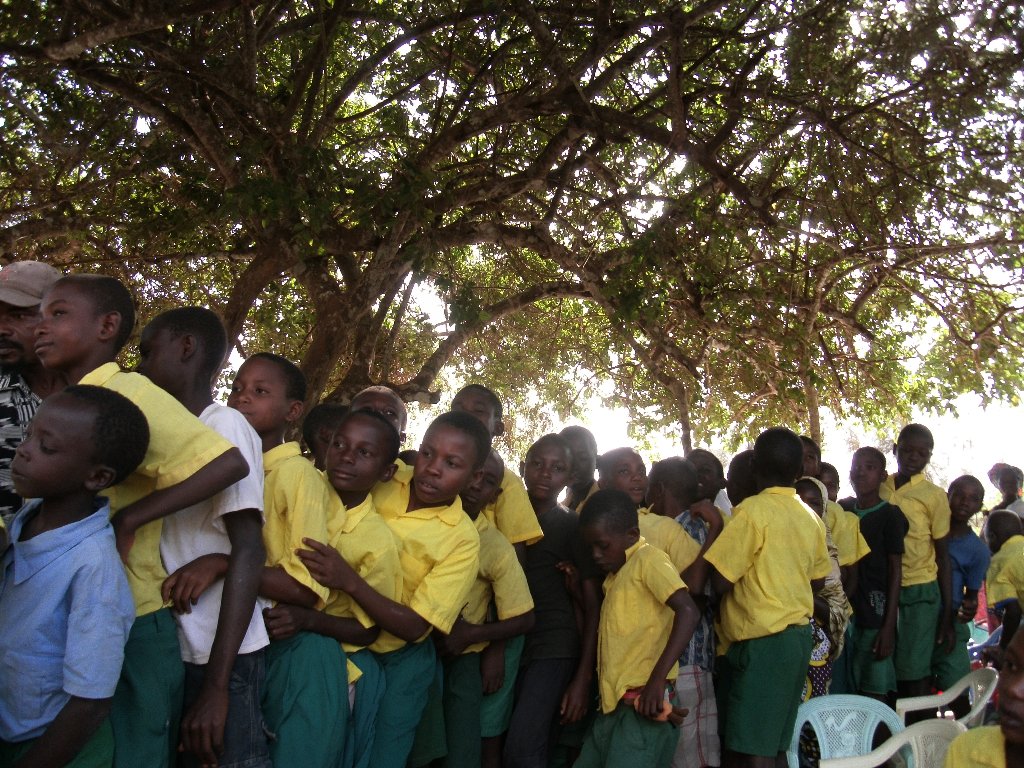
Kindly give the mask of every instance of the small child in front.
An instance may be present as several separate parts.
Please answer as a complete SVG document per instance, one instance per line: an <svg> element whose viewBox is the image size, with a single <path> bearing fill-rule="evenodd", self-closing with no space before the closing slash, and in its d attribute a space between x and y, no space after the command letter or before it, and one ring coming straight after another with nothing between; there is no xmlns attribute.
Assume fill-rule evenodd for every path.
<svg viewBox="0 0 1024 768"><path fill-rule="evenodd" d="M951 574L948 553L948 537L950 525L950 509L946 492L926 479L923 472L930 460L934 444L931 432L921 424L909 424L901 430L894 448L898 470L889 476L879 489L881 498L900 508L910 524L905 539L896 646L894 659L899 696L928 695L931 684L931 663L934 647L937 643L948 648L953 641L951 602Z"/></svg>
<svg viewBox="0 0 1024 768"><path fill-rule="evenodd" d="M123 651L135 614L131 592L117 553L107 502L96 495L129 475L144 458L148 442L148 428L143 413L122 395L97 387L75 385L49 397L39 408L11 464L14 487L20 496L31 499L12 520L10 544L0 560L0 709L0 766L33 765L109 766L113 759L113 738L107 716L121 669Z"/></svg>
<svg viewBox="0 0 1024 768"><path fill-rule="evenodd" d="M752 468L759 493L744 500L734 510L733 518L704 556L715 569L711 576L714 589L722 596L718 626L721 646L718 700L723 737L723 766L752 766L768 768L789 745L811 652L812 635L809 621L814 609L813 594L831 571L823 521L799 500L793 486L803 468L803 448L798 436L786 428L771 428L759 434L753 449Z"/></svg>
<svg viewBox="0 0 1024 768"><path fill-rule="evenodd" d="M372 501L396 538L400 550L403 582L401 600L392 600L377 592L331 548L309 538L304 542L310 549L299 550L299 555L320 583L348 594L381 629L377 659L384 671L386 688L378 713L370 763L375 768L403 768L410 753L416 729L427 702L430 685L436 674L437 657L428 636L433 629L448 633L461 612L479 568L479 537L473 524L464 513L459 494L477 478L490 451L490 435L476 417L452 411L435 418L425 433L413 468L402 467L391 481L376 487Z"/></svg>
<svg viewBox="0 0 1024 768"><path fill-rule="evenodd" d="M676 745L676 728L665 720L672 711L670 700L676 677L678 660L701 616L673 564L664 552L646 543L640 535L635 504L625 492L601 490L585 503L580 514L580 529L598 567L606 573L599 628L598 677L601 710L585 740L576 764L577 768L608 768L642 766L665 768L671 764Z"/></svg>
<svg viewBox="0 0 1024 768"><path fill-rule="evenodd" d="M996 510L990 513L986 531L989 548L993 554L986 578L986 595L990 607L1002 621L1002 633L998 646L987 651L997 667L1001 667L1002 655L1018 628L1021 620L1021 601L1024 597L1024 525L1014 511Z"/></svg>
<svg viewBox="0 0 1024 768"><path fill-rule="evenodd" d="M346 663L343 650L335 639L312 632L294 630L288 606L322 609L328 596L327 588L319 584L296 553L306 537L327 541L330 513L344 515L323 475L302 456L298 442L285 442L286 433L300 418L306 393L305 377L296 365L280 355L263 352L247 358L233 381L227 404L241 413L260 437L263 452L265 521L263 535L267 558L260 582L259 593L276 604L264 610L264 620L272 642L266 649L266 682L262 710L268 728L274 735L269 749L276 768L336 768L344 753L349 713Z"/></svg>

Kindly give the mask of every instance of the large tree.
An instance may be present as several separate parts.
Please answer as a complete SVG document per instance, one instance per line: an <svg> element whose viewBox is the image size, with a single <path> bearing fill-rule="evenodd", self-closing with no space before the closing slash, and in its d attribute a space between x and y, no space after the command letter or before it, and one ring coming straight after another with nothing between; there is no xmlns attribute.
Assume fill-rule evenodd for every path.
<svg viewBox="0 0 1024 768"><path fill-rule="evenodd" d="M888 425L915 404L938 407L962 391L1012 399L1021 382L1021 170L1022 8L974 1L910 3L792 0L585 2L194 2L83 0L47 4L7 0L1 28L0 243L7 258L40 257L69 268L101 268L126 278L148 313L185 299L217 308L243 352L267 346L300 359L315 397L345 398L369 382L389 382L411 400L434 400L441 370L492 381L523 409L540 400L568 413L590 382L610 380L641 426L675 425L686 444L717 431L735 439L770 421L805 427L817 436L819 407Z"/></svg>

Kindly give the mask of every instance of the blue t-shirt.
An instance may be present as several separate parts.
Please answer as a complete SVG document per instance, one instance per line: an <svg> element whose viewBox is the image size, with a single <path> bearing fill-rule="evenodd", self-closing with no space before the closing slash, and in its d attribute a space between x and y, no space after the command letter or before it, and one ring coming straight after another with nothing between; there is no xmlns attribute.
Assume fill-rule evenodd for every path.
<svg viewBox="0 0 1024 768"><path fill-rule="evenodd" d="M19 542L23 528L39 511L40 501L29 502L16 514L10 530L10 543L0 559L0 738L11 743L40 737L72 696L98 700L113 696L120 675L125 645L135 614L134 602L116 549L108 504L101 498L94 513L81 520Z"/></svg>
<svg viewBox="0 0 1024 768"><path fill-rule="evenodd" d="M952 586L951 599L952 609L956 612L962 601L965 589L979 590L986 575L991 557L989 549L974 532L970 530L968 534L955 538L951 536L948 540L948 547L951 566L951 580Z"/></svg>

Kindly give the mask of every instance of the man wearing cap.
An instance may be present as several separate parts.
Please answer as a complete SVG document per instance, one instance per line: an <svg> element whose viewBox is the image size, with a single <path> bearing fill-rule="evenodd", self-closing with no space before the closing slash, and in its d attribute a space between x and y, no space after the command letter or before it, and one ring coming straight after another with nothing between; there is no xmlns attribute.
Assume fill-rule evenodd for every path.
<svg viewBox="0 0 1024 768"><path fill-rule="evenodd" d="M43 368L34 352L35 331L42 296L62 274L58 270L42 262L22 261L9 264L0 269L0 515L7 526L23 502L13 489L10 467L14 454L24 437L25 430L42 400L50 394L63 388L66 384L61 375Z"/></svg>

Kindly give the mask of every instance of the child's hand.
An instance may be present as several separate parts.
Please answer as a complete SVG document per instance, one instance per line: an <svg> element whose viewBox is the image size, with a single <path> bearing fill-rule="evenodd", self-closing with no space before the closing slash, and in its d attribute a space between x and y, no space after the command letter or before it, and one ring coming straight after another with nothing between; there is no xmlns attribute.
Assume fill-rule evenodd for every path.
<svg viewBox="0 0 1024 768"><path fill-rule="evenodd" d="M575 676L564 694L561 702L560 711L561 716L560 723L564 725L579 721L586 715L588 708L589 681Z"/></svg>
<svg viewBox="0 0 1024 768"><path fill-rule="evenodd" d="M309 610L301 607L281 603L271 608L264 608L263 613L264 621L268 634L272 640L279 640L291 637L301 631L308 629L308 618Z"/></svg>
<svg viewBox="0 0 1024 768"><path fill-rule="evenodd" d="M435 633L436 642L443 655L448 656L458 656L471 644L471 640L469 636L469 625L460 616L456 620L450 632L446 635L439 632Z"/></svg>
<svg viewBox="0 0 1024 768"><path fill-rule="evenodd" d="M504 682L505 665L504 660L504 643L490 643L480 654L480 668L483 690L483 694L492 694L500 690Z"/></svg>
<svg viewBox="0 0 1024 768"><path fill-rule="evenodd" d="M878 632L872 647L873 654L876 660L882 660L891 656L894 651L895 645L895 633L894 628L889 628L883 627Z"/></svg>
<svg viewBox="0 0 1024 768"><path fill-rule="evenodd" d="M312 539L304 538L303 543L311 549L297 549L297 555L306 566L312 576L322 585L332 589L350 592L355 589L358 582L358 576L355 572L334 548Z"/></svg>
<svg viewBox="0 0 1024 768"><path fill-rule="evenodd" d="M581 589L579 572L575 565L569 561L560 561L554 566L564 574L565 586L568 593L575 602L582 604L583 600Z"/></svg>
<svg viewBox="0 0 1024 768"><path fill-rule="evenodd" d="M204 688L195 703L185 712L181 722L178 752L192 752L198 759L203 768L214 768L219 764L218 756L223 753L223 737L228 711L228 692Z"/></svg>
<svg viewBox="0 0 1024 768"><path fill-rule="evenodd" d="M977 613L978 603L977 598L969 598L965 597L962 601L955 618L961 623L968 623L972 621Z"/></svg>
<svg viewBox="0 0 1024 768"><path fill-rule="evenodd" d="M637 712L642 716L650 720L665 721L672 712L672 707L665 698L665 682L660 680L648 681L635 701L634 706Z"/></svg>
<svg viewBox="0 0 1024 768"><path fill-rule="evenodd" d="M719 511L712 502L706 499L702 499L695 502L690 506L689 510L691 518L705 521L711 530L721 530L724 525L724 521Z"/></svg>
<svg viewBox="0 0 1024 768"><path fill-rule="evenodd" d="M227 555L216 553L202 556L178 569L163 582L161 593L163 601L172 603L175 611L180 614L191 613L191 606L196 604L199 598L211 585L224 576L227 568Z"/></svg>

